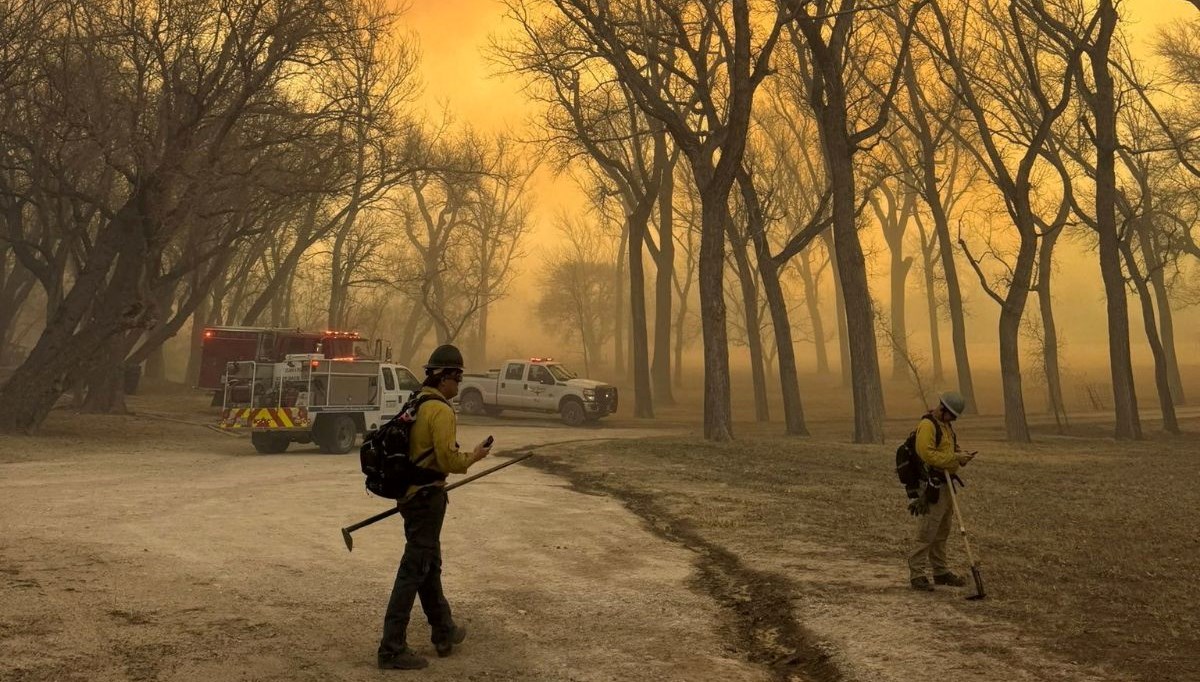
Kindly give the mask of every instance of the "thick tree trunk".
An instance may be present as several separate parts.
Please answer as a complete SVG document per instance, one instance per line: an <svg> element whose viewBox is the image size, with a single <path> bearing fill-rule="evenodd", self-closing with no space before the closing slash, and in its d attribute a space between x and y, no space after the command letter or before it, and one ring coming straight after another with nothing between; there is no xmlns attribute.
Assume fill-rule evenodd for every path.
<svg viewBox="0 0 1200 682"><path fill-rule="evenodd" d="M142 295L142 282L147 249L143 221L159 187L151 177L141 192L131 197L97 236L86 264L46 325L35 347L0 390L0 432L31 432L39 426L67 387L66 378L79 376L86 359L94 356L96 350L127 330L143 325L147 307ZM86 314L89 322L81 326Z"/></svg>
<svg viewBox="0 0 1200 682"><path fill-rule="evenodd" d="M785 430L788 435L808 435L804 416L787 302L780 282L779 265L772 256L756 191L747 175L742 174L739 180L750 221L749 228L753 241L765 294L772 319L778 358L778 370L786 425Z"/></svg>
<svg viewBox="0 0 1200 682"><path fill-rule="evenodd" d="M826 243L826 247L830 255L830 264L833 281L833 287L835 295L835 314L837 319L838 333L839 359L842 387L849 387L851 383L851 367L845 299L841 283L840 269L835 254L834 240L832 231L825 231L822 236Z"/></svg>
<svg viewBox="0 0 1200 682"><path fill-rule="evenodd" d="M710 186L701 186L702 228L699 263L699 280L705 367L704 392L704 435L706 439L719 442L733 440L732 418L730 405L729 358L723 280L725 261L725 221L728 214L728 192L717 192Z"/></svg>
<svg viewBox="0 0 1200 682"><path fill-rule="evenodd" d="M87 392L82 411L101 414L124 414L128 412L125 400L125 389L124 380L126 368L124 362L125 344L121 336L115 336L107 344L102 353L103 359L93 364L92 371L88 373Z"/></svg>
<svg viewBox="0 0 1200 682"><path fill-rule="evenodd" d="M645 206L636 208L628 217L629 246L628 251L631 322L630 339L632 343L632 364L634 388L634 417L654 418L649 359L644 262L644 243L652 202Z"/></svg>
<svg viewBox="0 0 1200 682"><path fill-rule="evenodd" d="M764 351L762 342L757 285L746 249L747 244L734 242L732 250L736 266L743 303L745 328L750 357L756 421L767 423L770 419L764 362Z"/></svg>
<svg viewBox="0 0 1200 682"><path fill-rule="evenodd" d="M673 405L675 401L672 390L671 351L672 301L675 251L673 225L673 199L674 187L673 168L663 172L658 200L659 220L658 246L659 250L656 267L655 323L652 367L654 400L662 405Z"/></svg>
<svg viewBox="0 0 1200 682"><path fill-rule="evenodd" d="M167 372L164 346L160 344L149 352L144 365L145 369L142 378L143 383L148 382L157 384L161 384L165 382L167 378L166 374Z"/></svg>
<svg viewBox="0 0 1200 682"><path fill-rule="evenodd" d="M830 183L833 189L833 221L834 253L845 303L851 370L851 385L854 408L854 440L858 443L882 443L884 438L883 423L885 415L877 349L873 308L866 273L865 260L858 234L853 161L853 149L847 136L844 111L832 106L823 111L821 131Z"/></svg>
<svg viewBox="0 0 1200 682"><path fill-rule="evenodd" d="M1023 396L1023 381L1020 364L1019 334L1021 321L1028 301L1033 271L1037 255L1037 238L1033 228L1034 220L1028 203L1017 206L1018 224L1021 228L1021 239L1007 294L1002 302L999 323L999 340L1002 387L1004 403L1006 436L1011 442L1031 442Z"/></svg>
<svg viewBox="0 0 1200 682"><path fill-rule="evenodd" d="M1129 335L1128 306L1117 231L1115 159L1118 144L1115 93L1109 65L1109 49L1118 20L1113 0L1100 0L1100 28L1091 61L1095 91L1092 108L1095 120L1096 172L1096 228L1099 234L1099 253L1101 273L1106 296L1107 323L1115 416L1115 434L1118 439L1138 439L1142 438L1132 367Z"/></svg>

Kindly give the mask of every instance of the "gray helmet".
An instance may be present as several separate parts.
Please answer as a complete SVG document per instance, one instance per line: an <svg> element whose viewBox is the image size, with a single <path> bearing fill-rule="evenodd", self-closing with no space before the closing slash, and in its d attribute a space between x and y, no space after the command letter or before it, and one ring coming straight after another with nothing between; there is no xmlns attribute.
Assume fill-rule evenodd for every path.
<svg viewBox="0 0 1200 682"><path fill-rule="evenodd" d="M444 369L456 369L461 370L465 367L462 353L455 345L445 344L436 348L431 354L427 363L424 365L424 369L428 372Z"/></svg>
<svg viewBox="0 0 1200 682"><path fill-rule="evenodd" d="M955 391L947 391L940 394L939 399L940 404L953 414L956 417L960 417L966 406L965 398L959 393Z"/></svg>

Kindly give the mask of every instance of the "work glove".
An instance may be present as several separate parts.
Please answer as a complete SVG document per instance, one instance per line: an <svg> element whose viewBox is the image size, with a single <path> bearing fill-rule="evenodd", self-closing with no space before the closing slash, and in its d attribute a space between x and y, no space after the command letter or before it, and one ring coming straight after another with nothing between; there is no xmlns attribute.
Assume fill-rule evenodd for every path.
<svg viewBox="0 0 1200 682"><path fill-rule="evenodd" d="M911 500L908 505L908 509L911 515L915 517L924 515L929 512L929 504L922 495Z"/></svg>

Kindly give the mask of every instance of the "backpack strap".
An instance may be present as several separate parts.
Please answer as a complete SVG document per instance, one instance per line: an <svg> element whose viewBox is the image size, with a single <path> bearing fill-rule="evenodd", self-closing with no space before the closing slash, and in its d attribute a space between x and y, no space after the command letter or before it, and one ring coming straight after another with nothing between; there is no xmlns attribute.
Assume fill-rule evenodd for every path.
<svg viewBox="0 0 1200 682"><path fill-rule="evenodd" d="M935 447L940 447L942 439L942 430L937 420L932 417L932 415L927 413L928 414L922 415L922 419L927 419L933 424L935 431Z"/></svg>
<svg viewBox="0 0 1200 682"><path fill-rule="evenodd" d="M440 395L434 395L426 393L420 393L409 402L413 402L414 420L416 414L424 403L431 401L438 401L448 405L450 404ZM431 448L412 461L414 464L419 466L431 456L435 453L435 448ZM402 409L401 414L406 410Z"/></svg>

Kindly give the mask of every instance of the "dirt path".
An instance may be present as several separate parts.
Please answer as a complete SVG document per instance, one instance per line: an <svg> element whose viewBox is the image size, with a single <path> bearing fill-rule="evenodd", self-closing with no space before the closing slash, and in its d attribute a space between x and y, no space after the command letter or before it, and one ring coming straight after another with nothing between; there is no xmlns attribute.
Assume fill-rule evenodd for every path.
<svg viewBox="0 0 1200 682"><path fill-rule="evenodd" d="M131 418L77 417L61 413L40 438L0 438L0 678L7 680L374 680L399 675L374 669L374 653L383 609L402 546L401 526L391 520L357 533L354 553L346 553L337 528L381 510L381 501L365 496L355 456L328 456L309 448L271 457L253 454L248 442L178 423ZM446 588L458 620L470 625L470 637L453 659L435 660L421 680L765 680L770 676L723 637L721 606L694 589L695 552L659 539L615 499L573 491L559 478L520 465L453 493L443 538ZM596 431L549 428L540 423L495 421L461 428L464 444L495 434L499 453L507 446L595 436ZM429 656L428 630L416 611L409 641ZM603 437L635 438L641 431L608 429Z"/></svg>
<svg viewBox="0 0 1200 682"><path fill-rule="evenodd" d="M700 587L734 612L740 645L770 669L776 679L807 679L823 681L909 682L913 680L1113 682L1128 679L1117 672L1075 662L1049 649L1048 643L997 617L990 601L974 602L970 610L952 608L974 589L942 589L933 595L909 590L902 561L880 562L853 555L838 547L804 540L811 535L792 517L785 531L763 535L761 515L777 513L779 490L768 491L776 500L757 499L760 492L749 486L732 487L739 465L674 478L669 471L678 464L661 458L655 465L608 453L606 448L586 448L541 459L536 465L570 481L580 490L619 498L662 537L692 548L700 555ZM743 516L755 509L758 515L752 523ZM613 469L625 472L621 478L607 474Z"/></svg>

